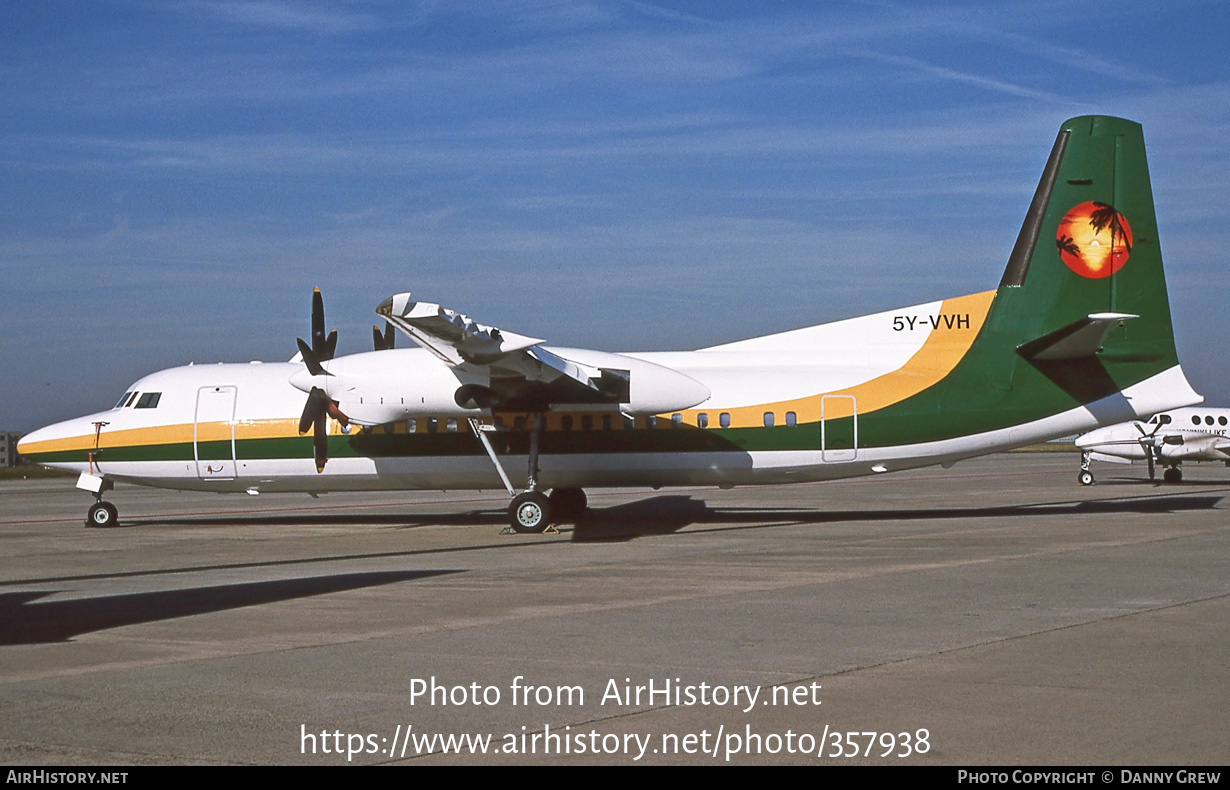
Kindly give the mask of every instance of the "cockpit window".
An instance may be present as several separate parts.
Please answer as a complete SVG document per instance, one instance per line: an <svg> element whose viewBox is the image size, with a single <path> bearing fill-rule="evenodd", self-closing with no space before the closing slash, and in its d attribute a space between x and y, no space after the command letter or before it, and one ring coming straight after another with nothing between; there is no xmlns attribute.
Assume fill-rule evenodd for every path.
<svg viewBox="0 0 1230 790"><path fill-rule="evenodd" d="M143 392L134 407L141 409L148 408L152 409L157 407L160 399L161 393L157 392Z"/></svg>
<svg viewBox="0 0 1230 790"><path fill-rule="evenodd" d="M114 408L117 409L122 408L127 405L127 403L130 399L134 393L130 391L131 392L125 392L123 396L119 400L116 404Z"/></svg>

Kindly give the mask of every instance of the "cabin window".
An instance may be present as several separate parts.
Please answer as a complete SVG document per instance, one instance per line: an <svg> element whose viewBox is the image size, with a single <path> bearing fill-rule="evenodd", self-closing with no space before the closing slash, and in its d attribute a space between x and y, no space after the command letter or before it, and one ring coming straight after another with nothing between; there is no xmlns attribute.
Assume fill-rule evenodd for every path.
<svg viewBox="0 0 1230 790"><path fill-rule="evenodd" d="M720 427L725 428L729 428L731 423L730 413L721 413L719 416L719 423Z"/></svg>
<svg viewBox="0 0 1230 790"><path fill-rule="evenodd" d="M581 429L584 431L589 431L593 429L593 416L586 414L581 417Z"/></svg>
<svg viewBox="0 0 1230 790"><path fill-rule="evenodd" d="M125 392L123 396L118 401L114 408L118 409L124 407L127 403L134 393L130 392Z"/></svg>
<svg viewBox="0 0 1230 790"><path fill-rule="evenodd" d="M602 415L601 422L602 426L602 430L606 431L610 431L612 428L612 420L611 415Z"/></svg>
<svg viewBox="0 0 1230 790"><path fill-rule="evenodd" d="M1205 420L1206 425L1212 426L1214 423L1214 418L1211 416L1207 416L1206 415Z"/></svg>
<svg viewBox="0 0 1230 790"><path fill-rule="evenodd" d="M446 430L449 432L456 432L458 428L458 422L457 418L448 418L446 422Z"/></svg>
<svg viewBox="0 0 1230 790"><path fill-rule="evenodd" d="M1226 416L1222 416L1218 418L1218 423L1222 426L1226 426L1228 422Z"/></svg>
<svg viewBox="0 0 1230 790"><path fill-rule="evenodd" d="M795 426L797 422L796 413L792 411L787 411L785 417L785 424L788 426Z"/></svg>
<svg viewBox="0 0 1230 790"><path fill-rule="evenodd" d="M1192 416L1192 421L1194 425L1199 425L1201 422L1201 418L1198 416Z"/></svg>
<svg viewBox="0 0 1230 790"><path fill-rule="evenodd" d="M573 417L570 415L564 415L561 419L561 431L573 431Z"/></svg>
<svg viewBox="0 0 1230 790"><path fill-rule="evenodd" d="M632 417L626 415L622 415L622 421L624 430L630 430L634 429L635 425L634 420Z"/></svg>
<svg viewBox="0 0 1230 790"><path fill-rule="evenodd" d="M514 418L513 430L519 432L525 430L525 417L519 416Z"/></svg>
<svg viewBox="0 0 1230 790"><path fill-rule="evenodd" d="M427 429L428 433L436 433L438 430L438 419L430 416L427 420Z"/></svg>
<svg viewBox="0 0 1230 790"><path fill-rule="evenodd" d="M147 408L151 409L157 407L160 399L161 393L157 392L148 392L142 394L136 403L135 408L143 409Z"/></svg>
<svg viewBox="0 0 1230 790"><path fill-rule="evenodd" d="M697 416L697 426L701 428L707 428L709 422L707 413L699 413Z"/></svg>
<svg viewBox="0 0 1230 790"><path fill-rule="evenodd" d="M504 430L506 426L504 418L500 416L493 417L493 426L498 430Z"/></svg>
<svg viewBox="0 0 1230 790"><path fill-rule="evenodd" d="M672 427L678 428L682 426L682 416L680 413L676 413L671 416Z"/></svg>
<svg viewBox="0 0 1230 790"><path fill-rule="evenodd" d="M657 426L657 416L650 415L645 418L645 427L648 429L655 429Z"/></svg>
<svg viewBox="0 0 1230 790"><path fill-rule="evenodd" d="M415 418L405 420L405 430L407 434L415 433L417 426L417 422Z"/></svg>
<svg viewBox="0 0 1230 790"><path fill-rule="evenodd" d="M763 416L764 422L764 427L773 427L775 423L775 416L773 412L765 412Z"/></svg>

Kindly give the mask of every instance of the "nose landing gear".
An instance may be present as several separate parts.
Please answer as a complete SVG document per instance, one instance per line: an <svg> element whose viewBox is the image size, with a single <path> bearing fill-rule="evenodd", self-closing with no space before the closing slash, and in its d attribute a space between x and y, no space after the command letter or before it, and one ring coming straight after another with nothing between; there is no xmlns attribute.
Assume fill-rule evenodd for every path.
<svg viewBox="0 0 1230 790"><path fill-rule="evenodd" d="M1090 457L1088 452L1082 452L1080 468L1077 479L1080 486L1089 486L1094 484L1095 480L1094 476L1089 467L1090 461Z"/></svg>
<svg viewBox="0 0 1230 790"><path fill-rule="evenodd" d="M118 526L118 510L112 503L99 499L88 509L85 525L92 528L106 528Z"/></svg>

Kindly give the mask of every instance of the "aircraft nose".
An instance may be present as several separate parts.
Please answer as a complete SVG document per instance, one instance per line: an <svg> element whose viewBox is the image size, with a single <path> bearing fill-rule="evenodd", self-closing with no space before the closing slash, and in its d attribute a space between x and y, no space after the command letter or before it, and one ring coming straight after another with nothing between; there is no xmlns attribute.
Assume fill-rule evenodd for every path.
<svg viewBox="0 0 1230 790"><path fill-rule="evenodd" d="M17 450L18 454L28 457L32 454L34 447L46 441L50 437L50 433L49 429L45 427L26 434L19 439L17 445Z"/></svg>
<svg viewBox="0 0 1230 790"><path fill-rule="evenodd" d="M36 463L44 463L49 454L58 450L69 449L69 445L76 445L75 439L92 432L93 428L86 422L85 418L78 418L45 426L25 435L18 441L17 452L29 461Z"/></svg>
<svg viewBox="0 0 1230 790"><path fill-rule="evenodd" d="M1076 447L1083 449L1087 449L1093 446L1103 443L1108 440L1112 427L1102 427L1078 436L1075 442Z"/></svg>

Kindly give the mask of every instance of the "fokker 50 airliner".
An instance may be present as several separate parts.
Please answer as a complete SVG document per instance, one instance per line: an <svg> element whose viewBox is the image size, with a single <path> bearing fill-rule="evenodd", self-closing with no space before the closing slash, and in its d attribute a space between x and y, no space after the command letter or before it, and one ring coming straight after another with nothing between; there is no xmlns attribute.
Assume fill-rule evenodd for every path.
<svg viewBox="0 0 1230 790"><path fill-rule="evenodd" d="M117 481L170 488L252 493L408 489L508 489L510 525L519 532L540 532L553 521L574 520L587 506L583 488L631 486L730 486L826 480L943 464L1200 402L1177 360L1142 133L1137 123L1110 117L1079 117L1062 124L998 289L686 352L614 353L557 346L480 323L449 309L399 293L376 307L386 324L373 352L334 357L336 334L325 335L322 302L314 300L312 338L289 363L194 365L158 372L135 382L112 409L46 427L24 437L18 450L33 462L80 472L78 486L96 495L86 524L116 524L117 509L101 497ZM410 336L420 348L393 349L393 327Z"/></svg>

